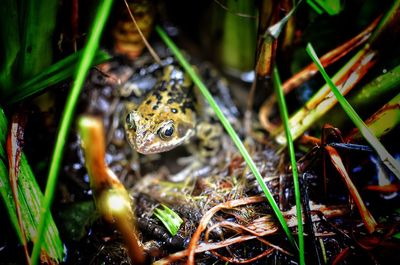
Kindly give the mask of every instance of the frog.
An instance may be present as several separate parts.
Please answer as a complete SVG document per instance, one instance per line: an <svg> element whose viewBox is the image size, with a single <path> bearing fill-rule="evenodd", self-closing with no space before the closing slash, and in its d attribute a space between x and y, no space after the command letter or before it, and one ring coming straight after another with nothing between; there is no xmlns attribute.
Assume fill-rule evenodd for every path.
<svg viewBox="0 0 400 265"><path fill-rule="evenodd" d="M216 155L221 148L221 143L220 139L222 131L222 127L209 115L210 111L205 106L205 101L201 100L198 91L197 94L191 79L185 71L175 65L169 65L163 68L163 74L154 87L144 98L137 107L134 107L126 114L125 127L126 138L133 149L139 153L146 155L166 152L185 144L197 142L196 153L202 162Z"/></svg>

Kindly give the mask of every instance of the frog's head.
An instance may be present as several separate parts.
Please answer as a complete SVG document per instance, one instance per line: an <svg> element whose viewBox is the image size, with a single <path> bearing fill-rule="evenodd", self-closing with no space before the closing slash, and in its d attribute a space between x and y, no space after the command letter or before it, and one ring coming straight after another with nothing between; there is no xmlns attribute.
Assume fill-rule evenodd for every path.
<svg viewBox="0 0 400 265"><path fill-rule="evenodd" d="M126 117L125 128L127 138L132 147L141 154L150 154L168 151L180 145L186 141L194 134L195 120L195 113L192 99L188 94L188 88L191 84L191 80L180 70L172 66L164 67L164 74L162 78L155 87L145 98L136 110L130 111Z"/></svg>
<svg viewBox="0 0 400 265"><path fill-rule="evenodd" d="M171 116L171 112L168 117L164 112L152 115L152 116L142 114L138 111L132 111L126 116L125 129L127 138L131 146L138 152L144 154L151 154L165 152L170 150L180 145L189 139L194 133L194 125L191 120L188 120L184 118Z"/></svg>

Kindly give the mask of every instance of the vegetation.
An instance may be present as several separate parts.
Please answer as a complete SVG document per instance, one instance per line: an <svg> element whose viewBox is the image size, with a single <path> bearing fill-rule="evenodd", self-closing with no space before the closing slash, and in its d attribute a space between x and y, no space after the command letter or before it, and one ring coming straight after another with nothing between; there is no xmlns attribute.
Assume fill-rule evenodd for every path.
<svg viewBox="0 0 400 265"><path fill-rule="evenodd" d="M382 264L399 259L399 229L397 224L400 180L399 146L395 144L400 122L399 79L399 0L378 4L373 1L245 1L156 1L137 0L120 2L109 0L84 4L78 1L48 3L41 0L17 1L6 0L0 8L2 20L0 27L2 54L0 78L0 192L5 214L0 220L3 225L0 258L9 263L85 264L106 262L144 264L166 264L183 261L189 264L262 263L336 264L358 261ZM179 106L196 109L196 126L204 122L209 128L203 136L199 126L190 143L165 153L145 155L135 152L126 141L126 113L138 105L160 79L164 67L171 65L182 68L194 83L192 96L196 106ZM224 130L204 143L216 123ZM216 138L220 149L211 156L204 156L212 150ZM182 124L173 124L172 131L182 132ZM167 100L155 92L158 104Z"/></svg>

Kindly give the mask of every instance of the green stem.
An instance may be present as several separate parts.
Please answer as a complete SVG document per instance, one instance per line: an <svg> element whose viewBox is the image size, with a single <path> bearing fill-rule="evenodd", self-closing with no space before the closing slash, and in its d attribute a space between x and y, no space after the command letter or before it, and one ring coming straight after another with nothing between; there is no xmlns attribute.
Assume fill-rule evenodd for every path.
<svg viewBox="0 0 400 265"><path fill-rule="evenodd" d="M307 46L306 51L317 66L320 72L327 83L340 104L346 113L356 126L359 130L365 139L374 149L384 164L400 179L400 165L390 154L373 133L366 125L353 108L348 102L335 85L326 72L316 54L313 48L310 43Z"/></svg>
<svg viewBox="0 0 400 265"><path fill-rule="evenodd" d="M73 76L82 54L82 51L79 51L63 59L41 71L40 73L29 80L16 87L11 93L6 94L4 98L2 98L4 105L8 106L20 102L28 97L32 97L42 92L49 87L62 81ZM96 54L92 65L96 65L110 59L110 55L103 51L99 50Z"/></svg>
<svg viewBox="0 0 400 265"><path fill-rule="evenodd" d="M302 212L301 197L298 178L298 173L292 136L290 131L288 113L281 82L278 71L276 65L273 70L273 81L280 111L281 116L283 123L289 151L291 163L293 178L294 188L295 192L296 210L297 217L298 223L298 231L299 253L299 260L301 265L305 265L304 244L303 224L302 219Z"/></svg>
<svg viewBox="0 0 400 265"><path fill-rule="evenodd" d="M41 217L38 230L37 239L34 245L31 258L31 264L36 265L37 264L40 253L50 209L51 204L53 200L55 187L65 145L67 137L71 124L76 104L82 87L98 47L102 31L109 15L113 1L111 0L104 0L100 5L93 24L88 41L84 49L83 55L79 65L74 84L68 98L61 123L51 163L45 191L45 195L41 210Z"/></svg>
<svg viewBox="0 0 400 265"><path fill-rule="evenodd" d="M162 39L171 50L187 73L190 75L193 81L206 99L215 112L217 116L241 154L252 172L256 178L265 195L267 199L274 211L276 215L291 244L292 244L295 248L296 244L292 235L282 214L271 193L266 185L263 180L254 162L247 151L239 137L229 122L226 118L217 104L210 93L207 88L198 76L194 70L188 62L184 57L177 47L160 26L156 26L156 30Z"/></svg>
<svg viewBox="0 0 400 265"><path fill-rule="evenodd" d="M246 17L238 16L236 13L244 14L252 16L256 16L256 6L254 1L242 0L228 0L226 3L227 8L233 12L227 12L216 5L214 5L220 12L220 16L216 16L213 23L221 23L221 17L223 17L222 39L219 54L222 65L226 68L232 71L247 71L251 70L254 64L254 58L256 43L257 23L254 17Z"/></svg>
<svg viewBox="0 0 400 265"><path fill-rule="evenodd" d="M18 56L19 62L18 76L21 81L28 79L50 65L53 59L53 36L55 32L59 2L54 0L32 0L28 1L22 1L20 5L22 9L20 20L22 21L20 25L21 46L20 53Z"/></svg>

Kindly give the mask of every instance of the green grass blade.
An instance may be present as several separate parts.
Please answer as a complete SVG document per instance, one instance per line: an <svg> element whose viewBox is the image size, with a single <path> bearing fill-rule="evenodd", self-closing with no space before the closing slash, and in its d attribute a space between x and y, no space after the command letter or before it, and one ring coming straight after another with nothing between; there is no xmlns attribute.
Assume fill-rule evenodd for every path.
<svg viewBox="0 0 400 265"><path fill-rule="evenodd" d="M367 126L340 92L328 75L323 67L310 43L307 45L306 51L317 66L320 72L334 94L340 104L348 116L359 130L365 139L374 149L384 164L400 179L400 163L393 158L386 149L380 142L377 138Z"/></svg>
<svg viewBox="0 0 400 265"><path fill-rule="evenodd" d="M232 12L227 12L216 5L215 6L220 11L220 16L215 19L214 23L221 23L223 24L221 46L219 47L219 51L220 60L224 67L233 71L247 71L251 70L254 64L254 57L256 44L257 26L257 20L252 17L250 18L237 15L237 13L244 14L251 16L256 16L257 7L254 1L242 0L226 0L226 7ZM223 17L223 21L221 22L221 16Z"/></svg>
<svg viewBox="0 0 400 265"><path fill-rule="evenodd" d="M321 15L325 12L321 9L323 8L320 8L316 3L315 4L313 0L307 0L307 2L310 6L317 14Z"/></svg>
<svg viewBox="0 0 400 265"><path fill-rule="evenodd" d="M294 188L295 192L296 210L297 217L298 223L298 231L299 253L299 260L301 265L305 265L304 240L302 214L301 196L300 191L298 177L297 164L296 162L294 146L289 124L288 112L285 100L282 86L276 65L273 70L273 81L274 85L281 116L283 123L287 140L292 169Z"/></svg>
<svg viewBox="0 0 400 265"><path fill-rule="evenodd" d="M400 85L400 65L397 66L383 74L377 77L362 88L359 92L349 99L349 103L353 106L357 106L357 108L368 108L368 102L380 100L388 95L395 93L396 89L398 89Z"/></svg>
<svg viewBox="0 0 400 265"><path fill-rule="evenodd" d="M392 4L389 9L384 15L380 21L376 28L373 32L368 42L371 46L373 46L377 44L377 42L386 42L387 40L385 37L386 33L392 35L393 34L392 30L393 30L397 29L393 25L398 25L399 19L398 15L399 13L400 4L400 0L395 0ZM389 29L390 30L390 32L388 33ZM392 29L391 31L390 29L391 27Z"/></svg>
<svg viewBox="0 0 400 265"><path fill-rule="evenodd" d="M400 85L400 65L399 65L378 76L355 93L347 98L349 102L358 113L368 113L371 108L371 101L375 105L387 103L387 100L395 95ZM324 116L319 122L321 125L328 122L339 128L347 126L348 119L340 106L336 106L329 114ZM386 133L383 128L379 128L374 126L376 130L372 129L375 135L379 138ZM355 135L347 135L346 138L350 139ZM365 121L367 125L371 128L370 124ZM391 126L387 126L384 128L388 128ZM357 135L356 138L360 138Z"/></svg>
<svg viewBox="0 0 400 265"><path fill-rule="evenodd" d="M9 183L7 161L7 156L5 148L6 140L7 133L8 129L7 121L4 112L0 107L0 193L5 205L10 218L11 222L16 230L20 242L22 242L22 233L19 226L15 209L15 206L12 194L12 191Z"/></svg>
<svg viewBox="0 0 400 265"><path fill-rule="evenodd" d="M246 162L252 172L256 178L265 195L267 199L274 211L278 219L290 242L294 246L296 246L294 239L281 212L272 195L268 188L264 182L254 162L247 151L239 137L227 119L224 115L221 110L204 84L198 76L194 70L176 46L160 26L156 26L156 30L162 39L171 50L187 73L188 73L202 94L206 99L210 105L213 109L220 121L228 133Z"/></svg>
<svg viewBox="0 0 400 265"><path fill-rule="evenodd" d="M307 0L307 2L317 13L321 15L323 13L322 9L323 10L330 15L333 16L333 15L337 15L342 9L341 1L339 0Z"/></svg>
<svg viewBox="0 0 400 265"><path fill-rule="evenodd" d="M183 221L177 213L176 213L168 207L166 205L162 204L163 209L159 208L155 208L154 214L164 225L173 237L176 235Z"/></svg>
<svg viewBox="0 0 400 265"><path fill-rule="evenodd" d="M21 229L20 229L16 213L14 201L12 195L11 186L9 185L8 172L7 166L3 163L3 160L0 160L0 183L1 187L0 192L2 198L8 214L11 222L13 226L16 231L18 238L21 243L23 242ZM3 152L4 150L3 146L2 145L0 148ZM20 208L23 208L22 204Z"/></svg>
<svg viewBox="0 0 400 265"><path fill-rule="evenodd" d="M67 57L48 67L37 75L31 79L25 82L20 85L11 93L7 94L4 98L3 104L8 105L14 104L20 101L37 94L41 92L50 86L65 80L74 75L78 62L82 55L82 51L72 54ZM109 55L104 51L99 50L96 53L95 57L93 61L93 65L95 65L110 59L110 55Z"/></svg>
<svg viewBox="0 0 400 265"><path fill-rule="evenodd" d="M53 57L52 53L53 49L53 36L54 30L57 24L57 16L59 4L59 1L53 0L30 0L21 2L21 13L22 11L20 30L22 38L21 39L21 50L19 56L19 80L25 80L38 73L51 64Z"/></svg>
<svg viewBox="0 0 400 265"><path fill-rule="evenodd" d="M325 84L298 110L289 119L292 136L294 140L301 136L304 132L312 126L332 108L337 103L337 99L330 91L329 86ZM343 93L347 93L354 87L354 83L362 78L365 72L364 67L370 67L371 63L365 63L360 65L360 61L371 62L376 56L376 52L366 48L364 48L357 52L333 77L334 82L337 82L349 74L355 77L350 79L341 86L341 90ZM275 138L276 142L283 146L287 144L283 128L284 127L280 126L271 133Z"/></svg>
<svg viewBox="0 0 400 265"><path fill-rule="evenodd" d="M21 155L20 167L18 181L18 195L23 223L24 230L26 234L27 241L31 241L35 239L39 220L41 203L43 199L43 195L28 163L24 154ZM11 188L8 176L7 157L5 149L4 149L6 140L7 124L6 118L1 108L0 109L0 188L0 193L5 205L12 224L17 233L19 239L22 243L22 235L17 218L16 211ZM48 223L48 229L44 239L45 242L44 247L46 253L56 261L60 263L63 259L64 253L63 245L56 226L51 216Z"/></svg>
<svg viewBox="0 0 400 265"><path fill-rule="evenodd" d="M2 20L0 24L0 36L2 36L0 43L0 47L2 47L0 54L0 58L2 58L2 67L0 70L0 94L12 89L15 65L17 58L18 53L20 49L20 43L18 21L18 14L17 1L13 0L3 0L0 6L0 16Z"/></svg>
<svg viewBox="0 0 400 265"><path fill-rule="evenodd" d="M41 218L36 243L33 248L31 259L32 265L36 265L38 261L39 256L48 217L50 212L50 208L54 195L54 193L65 144L72 121L73 115L80 92L99 45L100 38L111 9L113 0L105 0L101 2L96 14L89 36L88 41L84 49L82 57L77 71L75 80L71 91L68 97L66 105L58 134L52 159L45 191L45 196L41 212Z"/></svg>
<svg viewBox="0 0 400 265"><path fill-rule="evenodd" d="M366 120L365 122L370 130L374 133L373 134L379 138L384 135L388 133L397 126L399 125L400 121L400 108L398 107L400 104L400 93L399 93L387 103ZM354 129L345 139L358 139L361 137L358 130Z"/></svg>

